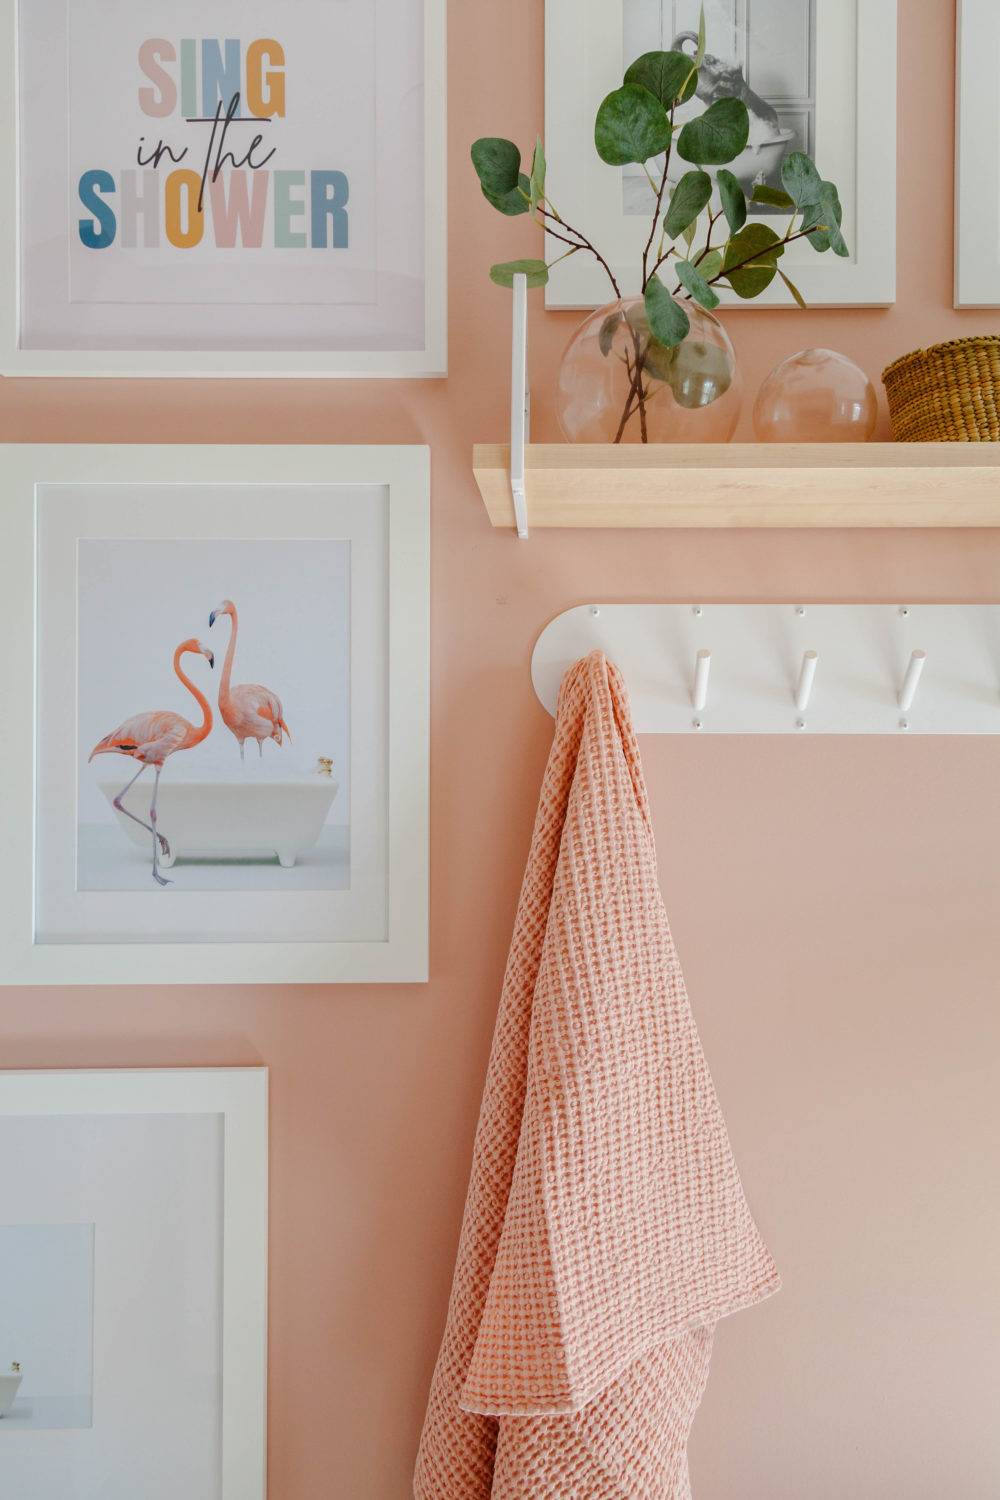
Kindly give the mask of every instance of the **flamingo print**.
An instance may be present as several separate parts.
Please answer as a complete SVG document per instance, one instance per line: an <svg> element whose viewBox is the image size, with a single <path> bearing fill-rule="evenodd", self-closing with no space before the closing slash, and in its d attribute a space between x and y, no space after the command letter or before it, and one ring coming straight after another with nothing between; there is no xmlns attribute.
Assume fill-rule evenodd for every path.
<svg viewBox="0 0 1000 1500"><path fill-rule="evenodd" d="M273 691L257 684L230 685L238 630L238 617L235 604L227 598L209 616L210 629L221 615L228 614L231 620L231 631L219 687L218 705L222 719L239 743L241 759L245 759L245 740L256 739L261 757L265 740L273 738L280 747L283 733L291 739L290 731L284 719L281 701Z"/></svg>
<svg viewBox="0 0 1000 1500"><path fill-rule="evenodd" d="M139 769L112 802L115 808L151 833L153 845L152 877L161 887L173 883L159 874L159 855L170 856L170 848L167 839L157 831L157 799L160 775L167 758L176 751L191 748L205 739L212 729L213 715L207 698L184 673L181 667L181 659L184 654L201 653L214 668L214 656L211 650L192 637L181 643L174 652L173 667L178 678L194 697L202 712L202 723L196 727L181 715L169 710L152 711L130 717L96 744L88 760L100 754L122 754L140 762ZM149 824L123 805L123 798L150 764L156 769Z"/></svg>

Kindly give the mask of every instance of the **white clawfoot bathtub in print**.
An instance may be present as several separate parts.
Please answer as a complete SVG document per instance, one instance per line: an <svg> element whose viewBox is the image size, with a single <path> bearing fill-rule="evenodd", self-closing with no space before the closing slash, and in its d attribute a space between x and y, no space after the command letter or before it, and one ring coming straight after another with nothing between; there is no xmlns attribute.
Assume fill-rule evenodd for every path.
<svg viewBox="0 0 1000 1500"><path fill-rule="evenodd" d="M159 860L167 868L184 859L277 859L282 868L292 869L301 855L316 847L338 790L338 782L315 775L254 783L178 781L160 783L157 827L168 841L170 852ZM149 834L112 805L120 787L120 780L100 782L100 788L112 809L120 830L129 842L148 850ZM139 781L130 794L130 806L140 817L148 818L152 787Z"/></svg>
<svg viewBox="0 0 1000 1500"><path fill-rule="evenodd" d="M13 1405L21 1385L23 1377L18 1367L14 1367L11 1372L0 1375L0 1418L6 1417Z"/></svg>

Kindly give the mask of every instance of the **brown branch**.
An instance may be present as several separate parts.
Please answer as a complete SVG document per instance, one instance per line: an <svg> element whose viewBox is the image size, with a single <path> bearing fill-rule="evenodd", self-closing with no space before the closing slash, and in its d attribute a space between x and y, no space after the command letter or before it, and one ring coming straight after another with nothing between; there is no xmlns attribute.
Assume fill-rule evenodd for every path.
<svg viewBox="0 0 1000 1500"><path fill-rule="evenodd" d="M630 384L619 425L613 443L618 444L621 440L627 423L634 411L634 401L641 385L641 362L633 367L626 352L626 367L630 377Z"/></svg>
<svg viewBox="0 0 1000 1500"><path fill-rule="evenodd" d="M697 267L711 248L711 237L715 224L722 214L713 215L710 211L709 216L709 228L706 243L696 260L691 263ZM656 262L650 274L649 279L653 277L659 269L672 255L676 254L676 247L672 245ZM676 295L677 291L681 289L679 284L672 295Z"/></svg>
<svg viewBox="0 0 1000 1500"><path fill-rule="evenodd" d="M617 432L613 441L615 445L621 442L625 428L634 411L633 400L636 389L634 382L628 396L619 425Z"/></svg>
<svg viewBox="0 0 1000 1500"><path fill-rule="evenodd" d="M647 280L647 284L656 274L660 267L672 256L676 254L676 247L672 245L656 262Z"/></svg>
<svg viewBox="0 0 1000 1500"><path fill-rule="evenodd" d="M644 361L647 346L641 348L637 330L630 325L630 329L636 356L635 364L633 365L626 350L624 360L630 379L630 384L619 425L613 442L617 444L621 441L626 425L637 409L640 417L641 442L648 442L647 405L650 398L648 391L643 387Z"/></svg>
<svg viewBox="0 0 1000 1500"><path fill-rule="evenodd" d="M545 225L545 232L555 238L577 250L588 249L587 245L580 241L575 241L570 239L566 236L558 233Z"/></svg>
<svg viewBox="0 0 1000 1500"><path fill-rule="evenodd" d="M554 219L564 229L569 233L576 236L578 248L585 248L592 253L604 269L608 276L614 289L617 301L623 300L620 287L608 263L589 239L578 230L562 219L559 215L549 211L539 204L537 209L545 219ZM574 243L545 225L545 231L562 240L566 243Z"/></svg>
<svg viewBox="0 0 1000 1500"><path fill-rule="evenodd" d="M640 416L641 438L643 442L647 442L647 429L645 399L645 393L642 386L643 358L645 351L640 345L638 332L632 323L628 324L632 337L635 354L636 395Z"/></svg>
<svg viewBox="0 0 1000 1500"><path fill-rule="evenodd" d="M656 199L654 211L648 239L643 252L642 261L643 274L642 289L644 293L649 280L647 272L648 259L659 220L671 157L673 141L673 133L675 104L671 104L670 113L670 137L666 146L664 167Z"/></svg>
<svg viewBox="0 0 1000 1500"><path fill-rule="evenodd" d="M722 213L715 215L709 210L709 225L705 245L699 253L697 259L692 263L697 267L705 257L709 254L712 247L712 237L715 224Z"/></svg>

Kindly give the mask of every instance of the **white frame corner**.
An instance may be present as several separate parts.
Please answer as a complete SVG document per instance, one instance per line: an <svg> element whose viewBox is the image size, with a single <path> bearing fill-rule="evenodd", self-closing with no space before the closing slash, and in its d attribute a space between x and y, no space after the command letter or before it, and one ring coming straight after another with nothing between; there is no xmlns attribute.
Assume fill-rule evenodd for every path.
<svg viewBox="0 0 1000 1500"><path fill-rule="evenodd" d="M222 1114L224 1123L223 1222L221 1500L266 1500L267 1377L268 1128L268 1070L263 1067L230 1068L71 1070L0 1070L0 1116L24 1116L162 1114Z"/></svg>

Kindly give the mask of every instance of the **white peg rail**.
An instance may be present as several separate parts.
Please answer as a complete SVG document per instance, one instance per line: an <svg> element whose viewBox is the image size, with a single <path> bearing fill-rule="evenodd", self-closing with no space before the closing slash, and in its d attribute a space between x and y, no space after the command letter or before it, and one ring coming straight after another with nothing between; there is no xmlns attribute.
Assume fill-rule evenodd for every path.
<svg viewBox="0 0 1000 1500"><path fill-rule="evenodd" d="M532 659L532 681L541 703L553 714L560 680L571 663L598 648L621 668L630 694L635 725L639 733L797 734L1000 734L1000 605L958 604L715 604L590 604L571 609L555 618L538 637Z"/></svg>

